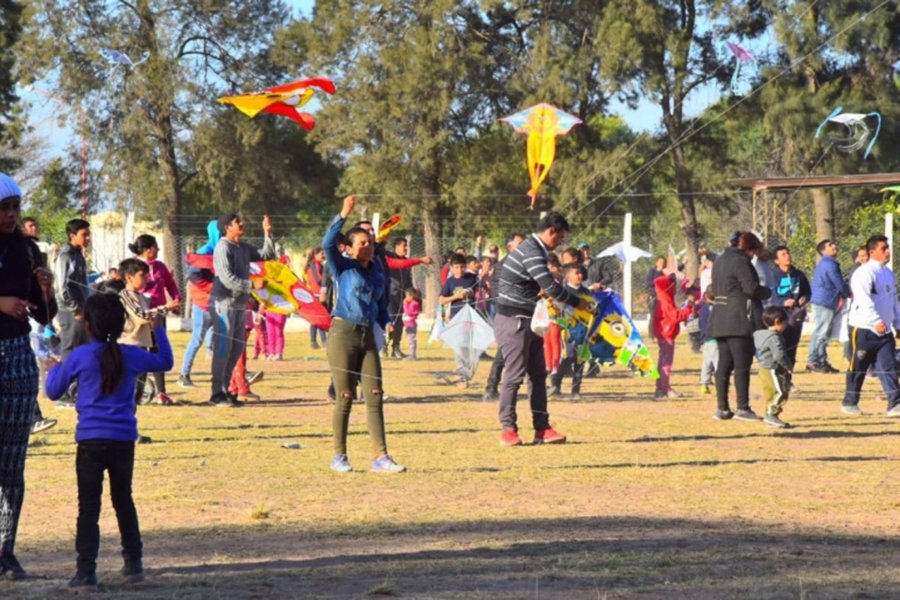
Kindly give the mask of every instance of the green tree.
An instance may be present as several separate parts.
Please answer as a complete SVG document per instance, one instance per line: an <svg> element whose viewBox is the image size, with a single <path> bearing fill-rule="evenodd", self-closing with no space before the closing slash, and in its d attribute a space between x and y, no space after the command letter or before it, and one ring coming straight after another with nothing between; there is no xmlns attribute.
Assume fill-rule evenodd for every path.
<svg viewBox="0 0 900 600"><path fill-rule="evenodd" d="M36 0L27 5L25 28L19 48L21 59L20 72L25 83L45 77L53 78L59 95L69 105L81 105L90 117L87 121L92 150L91 161L101 165L104 187L118 198L117 204L128 204L162 219L167 263L179 265L174 239L180 232L184 188L198 174L192 147L192 130L220 93L259 85L260 74L271 73L266 54L276 29L287 19L288 12L280 0L268 0L207 2L203 0ZM146 57L145 63L133 68L105 63L99 52L106 47L124 52L136 61ZM267 198L260 192L263 208Z"/></svg>
<svg viewBox="0 0 900 600"><path fill-rule="evenodd" d="M79 190L71 176L72 170L67 166L62 158L54 158L44 167L43 175L34 189L26 196L25 211L27 215L36 218L40 226L42 240L59 243L65 240L65 225L68 220L81 216L80 201L77 197Z"/></svg>
<svg viewBox="0 0 900 600"><path fill-rule="evenodd" d="M867 7L865 13L855 2L807 3L782 0L766 1L774 16L773 29L780 44L774 63L763 75L774 79L761 90L763 116L773 147L777 148L783 174L791 176L869 172L889 172L898 169L897 123L900 118L900 103L896 99L893 65L900 59L900 17L894 4L885 2ZM875 149L868 160L863 160L861 152L844 154L825 140L812 140L817 126L837 106L843 106L846 112L882 112L883 128ZM835 200L830 190L815 189L810 191L815 211L815 234L817 239L835 238ZM854 206L844 202L843 213L850 214ZM842 194L843 198L863 198L861 194Z"/></svg>
<svg viewBox="0 0 900 600"><path fill-rule="evenodd" d="M18 162L13 151L17 140L16 129L10 127L10 123L15 117L15 108L18 101L14 88L16 82L15 75L15 55L12 49L16 43L21 32L21 22L22 6L14 0L0 0L0 171L7 172L14 170Z"/></svg>
<svg viewBox="0 0 900 600"><path fill-rule="evenodd" d="M414 211L422 221L427 255L441 257L442 219L453 215L453 204L446 195L451 182L448 158L453 144L467 140L494 117L486 108L489 104L490 36L478 35L485 27L479 4L472 0L392 0L384 3L367 0L338 0L317 5L313 17L295 22L281 38L276 58L283 64L300 64L312 74L334 74L338 90L336 97L325 100L317 118L321 125L311 136L327 156L342 156L347 166L340 185L343 190L375 195L361 200L361 204L372 203L387 209L399 203ZM436 294L436 282L429 280L428 296Z"/></svg>
<svg viewBox="0 0 900 600"><path fill-rule="evenodd" d="M692 275L696 275L697 263L696 249L700 240L700 229L697 215L696 182L687 154L687 149L699 124L685 114L692 91L714 82L725 83L731 75L731 67L725 57L717 55L715 43L718 37L738 33L745 36L755 36L760 32L765 22L757 3L733 4L719 0L612 0L606 9L599 36L606 40L603 64L607 82L629 90L660 108L662 116L664 150L657 156L671 161L671 173L681 209L680 220L686 244L688 267Z"/></svg>

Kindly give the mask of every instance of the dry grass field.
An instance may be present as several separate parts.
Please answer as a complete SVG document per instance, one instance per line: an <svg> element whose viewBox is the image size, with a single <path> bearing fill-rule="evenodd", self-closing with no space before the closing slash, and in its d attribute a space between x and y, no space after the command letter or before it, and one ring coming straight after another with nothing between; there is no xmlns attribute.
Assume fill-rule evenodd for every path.
<svg viewBox="0 0 900 600"><path fill-rule="evenodd" d="M104 497L100 564L101 597L135 599L263 598L706 599L900 599L900 420L885 418L877 380L868 380L862 406L870 415L853 418L838 412L844 376L801 374L784 418L795 427L777 432L762 424L713 421L714 399L697 394L698 357L679 346L674 383L685 395L679 400L653 401L653 384L613 367L586 382L582 401L551 400L551 422L571 440L562 446L500 447L496 404L480 400L489 363L481 363L475 388L464 390L435 383L432 373L453 369L449 350L428 346L418 362L386 361L386 415L390 453L410 471L399 476L368 473L371 458L362 405L354 408L349 454L356 472L341 476L328 469L332 453L326 353L307 350L306 334L292 334L284 363L251 361L250 369L265 369L265 379L253 388L264 398L239 409L206 408L209 364L201 354L195 366L195 390L178 389L170 375L170 392L184 405L141 407L141 431L155 440L137 451L134 494L144 535L147 583L127 587L121 579L117 529L108 496ZM74 572L74 535L77 504L74 464L74 414L44 405L46 414L61 419L58 427L35 437L26 470L28 488L16 554L34 578L21 583L0 582L0 599L66 597L65 583ZM175 333L176 365L188 337ZM523 437L531 438L529 418L524 418ZM281 447L298 441L299 450Z"/></svg>

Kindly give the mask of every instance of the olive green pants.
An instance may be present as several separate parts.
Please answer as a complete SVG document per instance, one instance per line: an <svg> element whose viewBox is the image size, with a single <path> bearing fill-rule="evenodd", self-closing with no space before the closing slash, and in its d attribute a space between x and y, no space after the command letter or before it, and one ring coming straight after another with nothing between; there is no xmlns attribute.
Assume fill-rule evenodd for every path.
<svg viewBox="0 0 900 600"><path fill-rule="evenodd" d="M367 415L367 425L375 458L387 453L383 409L382 370L372 327L360 327L342 319L334 318L325 343L335 389L335 403L333 415L333 430L335 455L347 454L347 436L352 403L359 387L365 400Z"/></svg>

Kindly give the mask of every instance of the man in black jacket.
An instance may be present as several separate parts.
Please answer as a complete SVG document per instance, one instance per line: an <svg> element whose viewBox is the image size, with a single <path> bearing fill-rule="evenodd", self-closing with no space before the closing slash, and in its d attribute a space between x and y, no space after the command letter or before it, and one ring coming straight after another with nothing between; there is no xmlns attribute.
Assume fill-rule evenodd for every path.
<svg viewBox="0 0 900 600"><path fill-rule="evenodd" d="M60 251L56 261L56 274L59 284L57 289L58 317L60 328L60 351L62 361L68 356L74 348L87 342L88 338L83 326L83 309L89 293L86 263L84 253L91 239L90 225L87 221L80 219L72 219L65 225L68 242Z"/></svg>
<svg viewBox="0 0 900 600"><path fill-rule="evenodd" d="M560 213L551 210L538 222L535 232L507 256L500 274L496 317L494 323L495 334L505 361L505 369L500 397L501 444L507 446L521 445L522 441L518 434L515 406L519 387L527 376L530 382L529 394L535 435L534 443L563 443L567 438L550 427L547 409L546 370L543 351L543 339L531 330L531 321L541 295L551 297L560 302L585 309L589 308L588 303L569 291L552 277L547 267L549 253L564 241L570 229L568 222Z"/></svg>

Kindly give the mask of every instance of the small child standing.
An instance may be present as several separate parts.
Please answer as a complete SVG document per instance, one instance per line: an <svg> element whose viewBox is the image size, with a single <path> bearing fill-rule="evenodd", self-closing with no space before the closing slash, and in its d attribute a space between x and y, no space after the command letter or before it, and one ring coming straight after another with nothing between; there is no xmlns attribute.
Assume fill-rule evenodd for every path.
<svg viewBox="0 0 900 600"><path fill-rule="evenodd" d="M681 396L672 388L670 379L674 357L674 349L675 341L680 330L679 324L683 322L695 312L693 299L689 296L684 307L679 309L675 306L676 274L668 275L664 274L656 278L654 282L657 298L656 308L653 317L653 327L659 347L658 368L660 375L656 385L655 399L670 398L677 398Z"/></svg>
<svg viewBox="0 0 900 600"><path fill-rule="evenodd" d="M790 426L779 418L788 399L792 376L789 356L785 349L782 334L789 318L786 312L781 306L769 306L762 311L762 319L766 329L757 330L753 336L756 353L760 368L758 373L763 391L764 400L767 404L766 415L763 420L767 425L777 428L785 428Z"/></svg>
<svg viewBox="0 0 900 600"><path fill-rule="evenodd" d="M544 333L543 340L545 363L546 370L551 379L557 375L560 368L562 349L562 342L561 329L555 322L551 322ZM548 255L547 267L549 272L557 282L561 282L562 278L562 266L558 256L554 252Z"/></svg>
<svg viewBox="0 0 900 600"><path fill-rule="evenodd" d="M118 295L126 311L127 318L119 344L137 346L149 351L155 351L154 330L157 326L164 325L168 311L178 307L180 302L173 299L164 306L150 308L149 299L141 292L145 288L149 270L148 264L138 258L128 258L119 263L119 272L124 279L125 287ZM135 404L146 404L144 392L147 374L143 373L138 376L135 388ZM159 398L165 404L171 404L171 400L166 394L159 394ZM149 439L141 438L139 442L144 443Z"/></svg>
<svg viewBox="0 0 900 600"><path fill-rule="evenodd" d="M558 370L551 377L551 386L548 392L548 398L561 394L562 378L570 369L572 373L572 387L571 400L577 400L581 399L580 391L584 372L585 362L577 360L577 347L563 331L566 356L561 360ZM565 280L565 284L572 291L580 296L591 297L591 292L583 286L583 282L587 275L585 267L581 264L569 263L563 267L563 276Z"/></svg>
<svg viewBox="0 0 900 600"><path fill-rule="evenodd" d="M134 407L135 381L139 373L169 371L174 365L172 350L163 326L154 330L159 353L152 353L138 347L118 344L126 322L126 311L118 297L111 294L95 294L87 299L84 310L84 325L93 340L88 344L75 348L65 362L50 369L46 386L47 396L52 399L61 397L73 381L78 380L76 407L78 418L75 435L77 443L76 466L78 490L78 512L76 537L77 571L68 587L75 592L97 592L96 561L100 544L99 521L104 472L108 470L112 501L116 514L121 538L124 563L122 573L129 584L143 581L142 542L136 509L132 497L135 445L138 434Z"/></svg>
<svg viewBox="0 0 900 600"><path fill-rule="evenodd" d="M700 375L700 394L711 394L710 385L714 380L715 373L717 369L719 356L718 345L715 339L709 338L707 333L709 320L713 308L714 298L711 284L705 291L698 310L700 339L702 351L702 359Z"/></svg>
<svg viewBox="0 0 900 600"><path fill-rule="evenodd" d="M473 305L475 290L478 284L477 275L467 272L466 267L467 261L464 255L457 253L452 256L450 262L451 274L443 284L439 300L440 304L449 304L449 313L445 313L445 317L449 322L466 304ZM458 379L455 383L460 387L465 388L474 373L469 372L463 357L456 355Z"/></svg>
<svg viewBox="0 0 900 600"><path fill-rule="evenodd" d="M417 356L417 320L421 310L421 306L418 291L414 288L410 288L405 291L405 296L402 308L402 323L408 340L410 353L405 360L416 360Z"/></svg>
<svg viewBox="0 0 900 600"><path fill-rule="evenodd" d="M258 310L253 313L253 322L255 335L254 352L253 359L257 360L261 354L264 360L268 360L269 356L268 349L269 343L267 337L267 328L266 326L267 312L264 306L259 305Z"/></svg>

